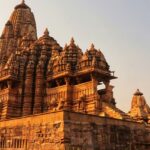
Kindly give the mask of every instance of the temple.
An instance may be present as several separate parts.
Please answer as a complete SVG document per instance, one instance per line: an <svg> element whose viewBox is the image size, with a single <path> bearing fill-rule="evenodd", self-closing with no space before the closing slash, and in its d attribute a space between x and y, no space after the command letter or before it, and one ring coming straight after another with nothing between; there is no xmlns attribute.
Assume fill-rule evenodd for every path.
<svg viewBox="0 0 150 150"><path fill-rule="evenodd" d="M133 95L130 112L126 113L117 108L115 99L113 95L113 87L110 80L117 79L106 60L101 50L95 48L94 43L85 51L80 48L71 37L70 42L63 47L50 35L47 28L41 37L37 38L37 29L34 15L29 6L27 6L23 0L20 4L15 7L13 12L5 25L4 29L0 38L0 149L3 150L77 150L150 150L150 109L142 93L138 89Z"/></svg>

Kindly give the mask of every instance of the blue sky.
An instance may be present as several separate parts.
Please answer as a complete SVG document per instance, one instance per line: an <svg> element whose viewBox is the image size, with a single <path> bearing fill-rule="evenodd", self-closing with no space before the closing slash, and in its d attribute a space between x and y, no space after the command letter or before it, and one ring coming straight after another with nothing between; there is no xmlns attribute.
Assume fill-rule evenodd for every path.
<svg viewBox="0 0 150 150"><path fill-rule="evenodd" d="M38 32L38 36L41 36L46 27L49 29L51 35L63 46L71 40L69 39L73 36L76 42L84 51L89 47L91 43L95 44L96 48L101 49L105 56L111 68L111 70L115 70L115 74L119 78L111 83L115 86L114 95L116 99L118 107L127 112L130 108L131 99L134 92L138 88L143 92L146 99L150 105L150 8L150 0L37 0L26 0L26 2L31 8L34 13L36 19ZM22 0L11 0L7 1L3 0L0 0L0 32L2 32L4 26L10 15L13 10L14 6L18 4Z"/></svg>

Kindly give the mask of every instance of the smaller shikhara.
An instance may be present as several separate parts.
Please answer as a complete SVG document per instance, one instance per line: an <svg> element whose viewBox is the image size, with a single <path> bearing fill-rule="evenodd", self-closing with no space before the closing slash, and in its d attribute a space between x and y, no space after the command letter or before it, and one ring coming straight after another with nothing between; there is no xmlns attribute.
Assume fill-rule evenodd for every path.
<svg viewBox="0 0 150 150"><path fill-rule="evenodd" d="M46 29L43 36L38 39L34 16L30 9L23 0L21 4L17 5L10 18L6 24L3 32L0 38L0 150L76 150L150 150L150 109L144 98L143 94L138 89L133 96L131 109L128 114L117 108L115 100L113 96L113 86L109 83L113 79L117 79L114 75L114 71L110 71L110 68L101 50L97 50L92 43L90 48L84 52L76 45L73 37L68 45L67 43L63 49L54 38L49 35L49 31Z"/></svg>
<svg viewBox="0 0 150 150"><path fill-rule="evenodd" d="M113 86L110 85L110 80L115 79L114 72L110 71L109 66L103 54L100 50L95 49L93 43L90 48L84 53L82 51L75 43L74 39L72 38L69 44L62 48L53 37L50 37L48 29L46 29L43 36L37 39L36 25L34 16L30 8L22 0L22 3L16 6L11 16L6 24L0 39L0 120L48 112L53 112L63 110L85 113L86 114L92 114L100 116L105 116L120 119L143 121L149 122L150 110L141 93L137 91L133 99L131 111L128 115L115 107L116 103L112 93ZM103 89L98 88L102 83L106 87Z"/></svg>

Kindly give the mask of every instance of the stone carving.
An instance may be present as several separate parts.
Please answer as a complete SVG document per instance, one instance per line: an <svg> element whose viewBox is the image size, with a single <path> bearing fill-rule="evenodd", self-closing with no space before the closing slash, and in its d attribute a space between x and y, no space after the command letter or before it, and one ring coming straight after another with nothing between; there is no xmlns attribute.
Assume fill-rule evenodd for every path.
<svg viewBox="0 0 150 150"><path fill-rule="evenodd" d="M51 110L56 111L58 104L56 97L52 97L51 99L47 100L48 110Z"/></svg>
<svg viewBox="0 0 150 150"><path fill-rule="evenodd" d="M11 80L12 85L8 93L12 92L13 97L9 97L5 107L6 109L4 117L7 118L13 116L11 110L15 106L14 112L19 116L40 113L47 110L54 111L65 109L75 111L79 111L85 113L99 114L106 110L102 108L102 103L104 102L111 106L116 104L115 103L111 86L106 85L105 92L102 96L99 91L98 93L97 87L101 82L105 83L109 83L111 79L117 78L113 75L112 75L107 62L102 52L94 47L94 43L84 54L72 37L70 43L66 44L64 48L61 47L54 38L49 35L48 29L45 30L43 36L37 39L36 23L35 22L34 16L30 9L24 2L16 6L9 20L6 24L0 42L1 56L1 72L0 77L3 85L3 77L6 77L5 80ZM16 105L12 99L16 99L17 102L21 102ZM87 97L81 97L83 92ZM85 90L88 86L89 91ZM115 106L114 111L118 110ZM19 94L13 91L15 91L19 91ZM46 103L44 99L48 99ZM77 93L74 97L74 92ZM7 54L3 52L8 51ZM8 112L7 109L10 109Z"/></svg>
<svg viewBox="0 0 150 150"><path fill-rule="evenodd" d="M144 99L143 93L140 92L138 88L137 90L134 94L133 98L132 99L131 109L129 113L129 115L138 121L144 121L148 122L150 118L150 108L146 102L145 97Z"/></svg>
<svg viewBox="0 0 150 150"><path fill-rule="evenodd" d="M131 109L128 115L116 107L116 103L113 94L113 86L110 85L110 81L116 78L110 68L101 50L96 49L93 43L85 53L80 48L72 37L70 43L65 45L63 49L54 38L50 36L48 29L45 30L43 36L37 38L36 22L33 14L30 8L23 2L16 6L11 16L5 25L3 32L0 39L0 149L4 149L53 150L62 150L66 149L75 150L99 150L97 149L106 150L127 149L134 150L138 148L142 150L150 149L149 146L150 137L149 133L150 113L150 109L141 92L137 90L133 97ZM47 116L54 114L59 114L60 112L64 114L59 116L50 118L43 122ZM41 117L39 120L28 122L31 118ZM104 83L104 89L97 89L103 83ZM18 123L21 118L22 123ZM115 122L112 118L116 118ZM103 125L99 125L102 121ZM143 141L141 137L145 137ZM128 124L132 125L129 128ZM116 125L117 123L121 126Z"/></svg>
<svg viewBox="0 0 150 150"><path fill-rule="evenodd" d="M10 148L20 148L24 149L26 148L29 150L49 150L53 144L54 146L61 144L61 140L59 136L56 134L58 134L61 123L59 123L51 125L47 122L46 124L30 124L29 122L29 126L17 126L9 128L1 128L0 131L0 148L9 148L8 146L8 145L12 146ZM6 145L2 143L3 138L6 141L10 141L8 142L11 143ZM58 136L56 137L55 137L55 141L53 136ZM20 142L16 142L17 139Z"/></svg>
<svg viewBox="0 0 150 150"><path fill-rule="evenodd" d="M78 101L78 111L81 112L86 112L86 102L85 104L86 96L84 95L80 97Z"/></svg>
<svg viewBox="0 0 150 150"><path fill-rule="evenodd" d="M62 97L59 101L59 103L57 109L59 110L63 110L65 105L65 101Z"/></svg>

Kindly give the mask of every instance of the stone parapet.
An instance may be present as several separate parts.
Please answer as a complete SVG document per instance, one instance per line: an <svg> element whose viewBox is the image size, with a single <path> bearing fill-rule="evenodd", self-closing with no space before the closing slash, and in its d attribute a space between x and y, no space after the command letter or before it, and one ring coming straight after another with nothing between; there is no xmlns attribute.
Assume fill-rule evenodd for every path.
<svg viewBox="0 0 150 150"><path fill-rule="evenodd" d="M131 150L138 150L136 149L144 150L148 150L150 147L150 126L144 124L131 121L125 121L103 117L99 117L94 115L90 115L79 113L64 111L61 111L53 113L48 113L30 116L21 118L2 121L0 123L0 149L7 150L11 149L16 150L30 150L34 149L39 150L72 150L76 149L81 150L122 150L126 149Z"/></svg>

